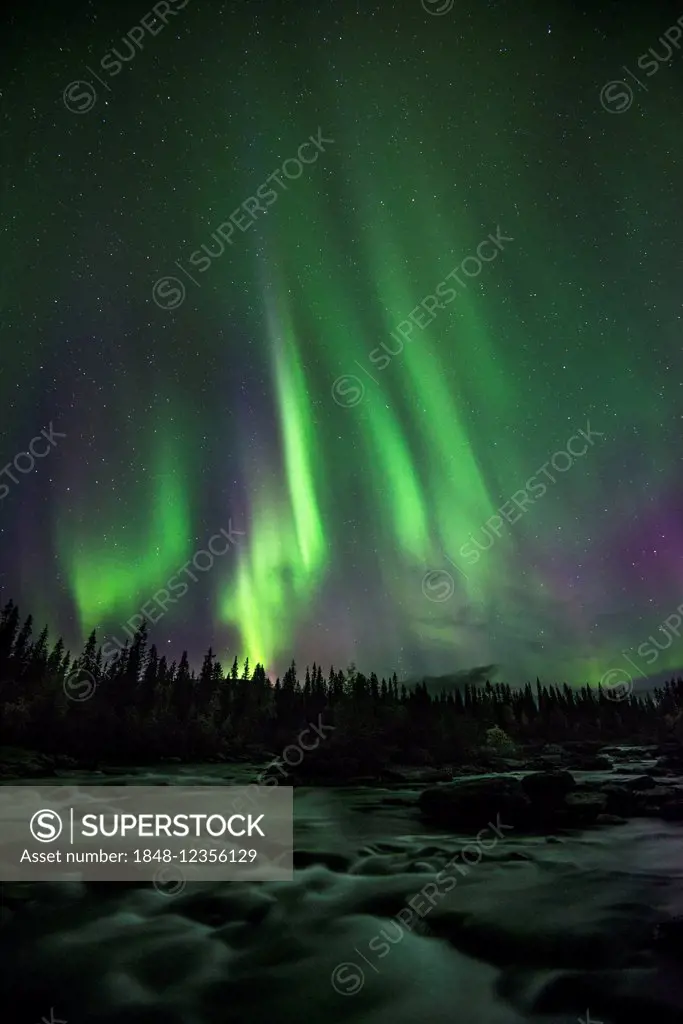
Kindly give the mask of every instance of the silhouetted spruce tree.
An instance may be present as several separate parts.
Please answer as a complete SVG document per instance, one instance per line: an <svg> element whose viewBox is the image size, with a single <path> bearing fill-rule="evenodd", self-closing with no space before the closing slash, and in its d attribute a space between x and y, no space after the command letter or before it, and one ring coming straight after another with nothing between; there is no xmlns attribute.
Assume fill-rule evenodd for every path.
<svg viewBox="0 0 683 1024"><path fill-rule="evenodd" d="M62 637L60 636L51 651L48 658L47 669L48 675L52 681L56 681L60 674L62 665L65 655L65 645Z"/></svg>
<svg viewBox="0 0 683 1024"><path fill-rule="evenodd" d="M187 651L183 650L174 681L173 696L174 708L181 722L186 721L189 717L194 704L194 689Z"/></svg>
<svg viewBox="0 0 683 1024"><path fill-rule="evenodd" d="M197 695L198 702L200 707L208 706L214 694L216 680L214 676L215 656L210 646L206 654L205 654L198 678Z"/></svg>
<svg viewBox="0 0 683 1024"><path fill-rule="evenodd" d="M151 645L139 689L139 706L142 716L148 716L160 709L158 689L159 659L156 645Z"/></svg>
<svg viewBox="0 0 683 1024"><path fill-rule="evenodd" d="M0 677L4 682L7 677L7 671L11 655L19 629L19 609L11 599L3 608L0 620Z"/></svg>
<svg viewBox="0 0 683 1024"><path fill-rule="evenodd" d="M24 675L29 661L31 644L33 617L29 613L16 638L9 663L9 675L14 683L14 696L20 696L19 682Z"/></svg>

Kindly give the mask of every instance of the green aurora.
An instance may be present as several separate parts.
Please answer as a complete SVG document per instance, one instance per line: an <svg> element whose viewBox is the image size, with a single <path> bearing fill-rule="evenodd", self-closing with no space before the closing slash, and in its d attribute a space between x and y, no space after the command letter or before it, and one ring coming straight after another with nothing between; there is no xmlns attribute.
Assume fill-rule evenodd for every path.
<svg viewBox="0 0 683 1024"><path fill-rule="evenodd" d="M91 114L42 123L45 154L17 180L11 254L3 289L8 327L22 337L5 350L21 388L0 381L0 394L12 412L5 462L50 418L68 437L3 504L10 557L4 586L77 644L94 627L100 638L125 637L125 624L230 520L243 536L167 613L151 633L176 656L186 646L195 661L210 642L227 662L236 655L280 673L292 658L410 676L492 664L512 683L539 676L583 684L624 661L647 638L682 601L683 533L680 523L680 240L675 236L677 181L663 153L679 150L680 68L672 61L619 117L600 107L600 87L648 47L645 25L629 25L616 45L599 36L567 58L577 15L552 6L542 18L527 9L504 38L494 10L466 3L466 16L431 17L416 3L369 14L360 33L356 15L292 10L280 33L253 14L232 57L206 11L183 10L187 69L177 81L178 41L170 30L138 55ZM23 325L32 208L48 212L39 187L55 153L72 153L57 196L51 197L43 258L54 270L39 322ZM226 245L215 231L317 132L328 141ZM177 309L160 309L150 298L152 283L165 272L182 273L188 296ZM597 438L551 481L537 474L583 430ZM679 666L676 644L660 655L653 670ZM214 254L202 273L188 256L203 245ZM121 33L105 22L101 52Z"/></svg>

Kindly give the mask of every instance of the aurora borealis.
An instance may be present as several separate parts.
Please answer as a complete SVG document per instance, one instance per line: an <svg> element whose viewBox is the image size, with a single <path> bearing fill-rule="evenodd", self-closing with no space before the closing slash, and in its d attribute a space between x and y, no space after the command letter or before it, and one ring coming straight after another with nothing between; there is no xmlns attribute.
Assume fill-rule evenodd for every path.
<svg viewBox="0 0 683 1024"><path fill-rule="evenodd" d="M464 0L440 15L435 3L189 3L166 17L135 5L73 4L34 23L30 7L8 19L0 119L3 142L2 419L0 463L9 465L50 422L67 437L12 485L0 503L1 590L75 648L95 626L104 643L230 521L242 536L150 630L161 652L198 661L210 643L225 665L236 655L280 673L291 659L412 677L492 664L513 684L537 676L575 683L594 682L654 633L683 600L681 301L680 172L683 49L660 41L681 11L625 4L521 4ZM601 435L583 454L555 460L542 495L527 483L586 427ZM624 82L652 46L659 69L624 107ZM62 94L81 79L97 94L92 109L68 109ZM155 281L177 273L184 295L164 308L154 298ZM125 65L102 85L90 71L115 49ZM677 667L683 659L675 642L647 672ZM501 511L520 490L534 495L517 517ZM307 139L327 139L310 163L296 156ZM202 272L190 253L212 253Z"/></svg>

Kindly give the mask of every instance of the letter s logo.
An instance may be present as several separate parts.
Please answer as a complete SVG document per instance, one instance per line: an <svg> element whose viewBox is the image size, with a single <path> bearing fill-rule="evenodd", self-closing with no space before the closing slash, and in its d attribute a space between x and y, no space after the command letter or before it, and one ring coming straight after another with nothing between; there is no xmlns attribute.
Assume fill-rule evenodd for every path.
<svg viewBox="0 0 683 1024"><path fill-rule="evenodd" d="M50 809L44 809L36 812L32 817L29 826L32 835L38 842L52 842L59 837L62 831L63 823L58 813Z"/></svg>

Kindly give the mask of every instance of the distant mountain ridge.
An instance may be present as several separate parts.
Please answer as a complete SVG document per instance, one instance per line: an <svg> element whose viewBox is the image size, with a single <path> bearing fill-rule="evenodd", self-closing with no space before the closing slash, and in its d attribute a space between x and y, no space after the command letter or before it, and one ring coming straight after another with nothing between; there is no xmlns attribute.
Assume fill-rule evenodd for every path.
<svg viewBox="0 0 683 1024"><path fill-rule="evenodd" d="M493 686L498 682L505 683L504 673L499 665L491 664L457 671L437 676L415 677L402 681L408 690L418 685L425 684L429 693L433 695L442 692L461 691L468 685L477 687L485 685L488 679ZM625 670L623 675L611 677L612 685L622 682L628 685L632 682L634 695L649 693L661 686L668 680L683 677L683 666L677 669L668 669L647 677L637 678L629 677ZM557 685L555 681L540 679L541 685ZM513 690L523 688L524 684L510 684ZM535 678L529 680L535 688ZM590 685L597 689L597 681ZM564 685L564 680L560 680L559 686Z"/></svg>

